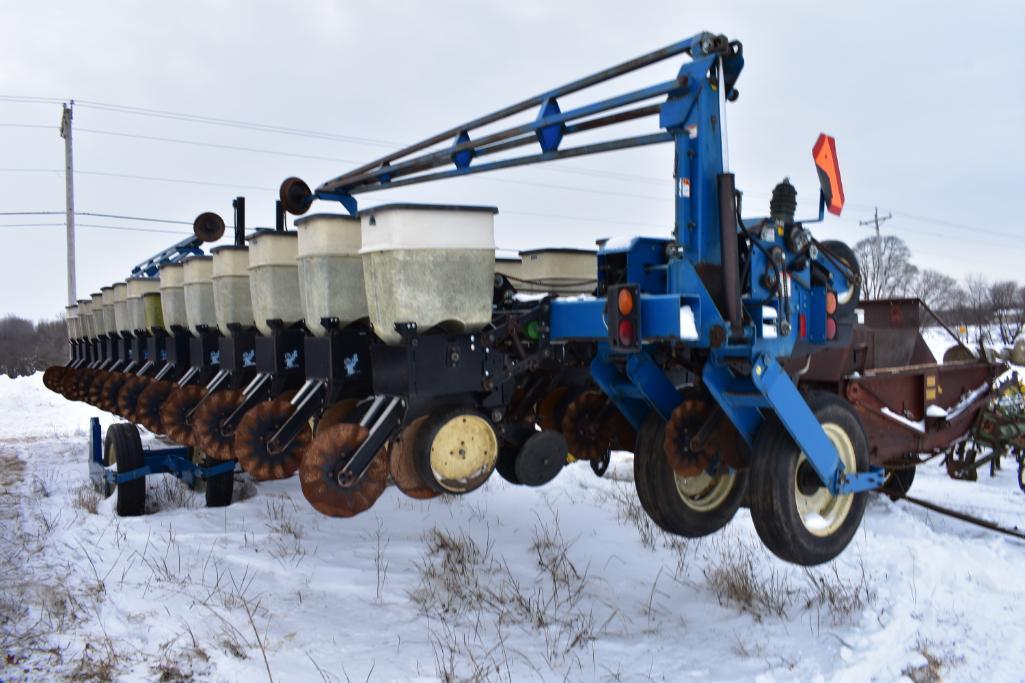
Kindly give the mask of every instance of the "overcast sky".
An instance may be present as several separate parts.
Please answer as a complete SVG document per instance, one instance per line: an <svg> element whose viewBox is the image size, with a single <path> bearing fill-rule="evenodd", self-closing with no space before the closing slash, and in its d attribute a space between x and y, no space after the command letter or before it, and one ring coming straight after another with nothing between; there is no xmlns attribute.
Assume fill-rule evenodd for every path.
<svg viewBox="0 0 1025 683"><path fill-rule="evenodd" d="M810 150L820 130L835 135L848 203L842 216L815 228L816 236L855 242L871 233L857 222L870 217L874 206L894 215L882 228L907 240L917 264L960 277L970 273L1025 281L1020 200L1025 173L1025 40L1025 3L779 2L546 2L539 0L432 2L30 2L0 0L0 212L62 211L64 207L63 142L58 135L59 103L11 101L12 97L75 98L76 210L190 222L201 211L216 210L230 222L232 197L246 195L249 225L272 225L277 186L288 175L300 175L313 186L376 156L570 80L707 29L744 42L746 66L737 85L742 97L728 108L731 159L748 215L765 214L772 185L788 175L798 188L802 216L813 215L818 192ZM497 205L496 238L501 247L592 246L598 237L635 234L666 235L672 226L672 147L666 145L361 196L361 207L400 200ZM64 230L61 226L16 227L26 223L61 223L61 216L0 216L0 312L39 318L60 313L66 298ZM79 216L78 297L128 276L131 266L189 232L188 226ZM115 112L96 103L212 117L331 134L331 139ZM683 57L625 79L619 89L661 82L674 76Z"/></svg>

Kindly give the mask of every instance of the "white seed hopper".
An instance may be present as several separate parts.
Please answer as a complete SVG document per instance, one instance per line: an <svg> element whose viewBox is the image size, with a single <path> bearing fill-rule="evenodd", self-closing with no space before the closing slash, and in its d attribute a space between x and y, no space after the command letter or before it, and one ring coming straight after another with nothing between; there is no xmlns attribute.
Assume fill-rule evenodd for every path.
<svg viewBox="0 0 1025 683"><path fill-rule="evenodd" d="M299 288L297 254L297 234L293 231L258 230L249 240L249 273L253 312L256 325L261 334L271 335L271 321L280 321L286 328L304 319Z"/></svg>
<svg viewBox="0 0 1025 683"><path fill-rule="evenodd" d="M400 343L401 337L395 329L395 323L414 322L422 332L437 325L454 332L478 330L491 321L495 264L494 221L495 207L484 207L395 204L379 207L361 212L362 249L366 296L371 322L378 337L390 344Z"/></svg>
<svg viewBox="0 0 1025 683"><path fill-rule="evenodd" d="M169 330L175 327L187 328L188 324L185 305L184 282L184 268L181 262L162 265L159 269L160 289L160 295L164 327Z"/></svg>
<svg viewBox="0 0 1025 683"><path fill-rule="evenodd" d="M217 247L211 250L213 261L212 274L215 310L218 326L224 335L230 335L229 325L237 324L248 327L254 326L254 319L249 277L249 249L243 246L226 245Z"/></svg>
<svg viewBox="0 0 1025 683"><path fill-rule="evenodd" d="M216 329L217 325L212 277L213 257L204 255L193 255L183 260L183 285L185 300L186 317L189 329L193 334L198 336L205 328Z"/></svg>
<svg viewBox="0 0 1025 683"><path fill-rule="evenodd" d="M299 281L306 325L317 336L327 335L328 331L320 322L326 318L335 318L343 326L368 316L368 311L364 280L363 261L360 255L361 241L361 221L356 217L328 214L316 214L295 220L298 236Z"/></svg>

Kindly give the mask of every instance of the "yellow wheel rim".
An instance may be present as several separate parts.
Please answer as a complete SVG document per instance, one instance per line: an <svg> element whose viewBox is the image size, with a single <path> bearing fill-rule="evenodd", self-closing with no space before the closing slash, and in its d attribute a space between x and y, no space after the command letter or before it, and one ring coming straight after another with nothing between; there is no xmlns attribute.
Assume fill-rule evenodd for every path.
<svg viewBox="0 0 1025 683"><path fill-rule="evenodd" d="M483 483L495 468L498 452L497 435L489 422L480 416L463 413L452 418L439 428L430 446L430 466L435 479L444 489L455 493L469 491Z"/></svg>
<svg viewBox="0 0 1025 683"><path fill-rule="evenodd" d="M810 463L803 451L799 457L794 477L795 502L798 514L805 528L812 534L819 537L827 537L835 533L845 521L853 504L853 494L832 495L825 486L820 486L811 494L802 494L798 480L802 467L810 467ZM857 471L857 463L853 444L845 431L839 425L828 423L821 426L836 450L846 471L852 473Z"/></svg>
<svg viewBox="0 0 1025 683"><path fill-rule="evenodd" d="M685 505L693 510L700 512L710 512L722 505L729 495L735 483L736 475L733 471L711 475L706 470L699 475L692 477L685 477L674 474L676 489Z"/></svg>
<svg viewBox="0 0 1025 683"><path fill-rule="evenodd" d="M106 462L106 466L111 466L115 464L117 460L116 455L117 455L116 448L116 444L112 443L107 453Z"/></svg>

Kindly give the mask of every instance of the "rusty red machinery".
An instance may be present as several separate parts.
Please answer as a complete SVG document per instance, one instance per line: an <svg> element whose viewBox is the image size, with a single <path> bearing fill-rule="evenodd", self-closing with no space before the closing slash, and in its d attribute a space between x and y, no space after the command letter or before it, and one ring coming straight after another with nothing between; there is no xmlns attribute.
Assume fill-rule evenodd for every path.
<svg viewBox="0 0 1025 683"><path fill-rule="evenodd" d="M960 360L937 361L921 334L921 329L931 322L950 330L920 299L887 299L860 303L863 318L855 328L851 344L844 348L830 350L810 357L805 367L787 367L799 376L801 388L827 390L844 398L854 406L863 424L869 440L870 461L889 470L896 486L906 491L915 466L931 456L947 453L968 437L980 414L990 401L994 380L1008 368L1003 362L979 359L951 333L960 353L946 355Z"/></svg>

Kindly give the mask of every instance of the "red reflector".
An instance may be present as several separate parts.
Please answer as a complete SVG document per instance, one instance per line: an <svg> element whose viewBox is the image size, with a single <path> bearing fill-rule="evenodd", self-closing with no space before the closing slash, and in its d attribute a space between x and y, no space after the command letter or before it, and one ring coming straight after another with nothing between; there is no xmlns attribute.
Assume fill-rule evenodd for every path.
<svg viewBox="0 0 1025 683"><path fill-rule="evenodd" d="M801 313L799 316L799 338L807 338L807 324L805 314Z"/></svg>
<svg viewBox="0 0 1025 683"><path fill-rule="evenodd" d="M633 323L630 320L624 319L619 322L618 332L619 342L622 347L630 347L634 345L636 340L635 335L635 331Z"/></svg>
<svg viewBox="0 0 1025 683"><path fill-rule="evenodd" d="M832 340L836 338L837 332L837 325L836 321L832 318L826 318L826 336L827 340Z"/></svg>

